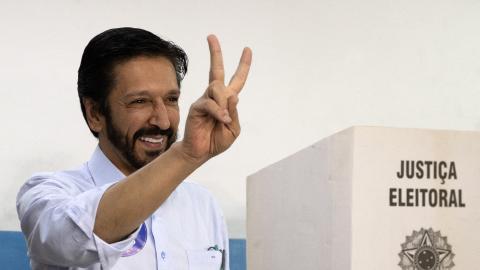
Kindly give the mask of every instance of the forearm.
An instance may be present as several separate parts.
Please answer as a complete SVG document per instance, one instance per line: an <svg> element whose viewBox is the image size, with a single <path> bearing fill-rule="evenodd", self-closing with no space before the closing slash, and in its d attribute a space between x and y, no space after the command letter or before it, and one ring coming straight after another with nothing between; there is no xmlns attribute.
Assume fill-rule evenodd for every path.
<svg viewBox="0 0 480 270"><path fill-rule="evenodd" d="M181 143L175 143L170 149L142 168L111 187L106 191L100 201L97 211L94 229L95 234L108 243L116 242L124 238L130 234L164 202L181 182L204 162L192 159L184 155L181 149Z"/></svg>

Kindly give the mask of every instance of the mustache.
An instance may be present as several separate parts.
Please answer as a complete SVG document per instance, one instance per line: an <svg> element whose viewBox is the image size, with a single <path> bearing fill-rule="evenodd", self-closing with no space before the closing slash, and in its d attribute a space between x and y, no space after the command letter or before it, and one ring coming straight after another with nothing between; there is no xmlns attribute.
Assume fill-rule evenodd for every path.
<svg viewBox="0 0 480 270"><path fill-rule="evenodd" d="M159 135L164 135L170 138L174 135L174 130L171 128L166 129L162 129L158 127L154 126L151 127L143 128L142 128L135 132L133 139L134 141L143 136L148 136L148 135L152 136Z"/></svg>

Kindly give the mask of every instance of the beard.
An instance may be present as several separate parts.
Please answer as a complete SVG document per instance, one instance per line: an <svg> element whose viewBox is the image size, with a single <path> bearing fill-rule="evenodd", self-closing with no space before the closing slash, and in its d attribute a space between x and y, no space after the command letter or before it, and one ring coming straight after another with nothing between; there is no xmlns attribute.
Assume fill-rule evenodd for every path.
<svg viewBox="0 0 480 270"><path fill-rule="evenodd" d="M170 148L170 146L177 140L177 133L172 128L162 129L156 126L152 126L139 129L134 133L133 137L129 139L127 135L123 135L119 128L115 124L108 109L105 115L106 119L106 131L108 139L117 150L119 150L124 159L128 162L130 166L136 170L141 168ZM142 159L135 151L135 142L141 137L147 135L163 135L167 136L166 146L164 150L156 151L145 151L146 158Z"/></svg>

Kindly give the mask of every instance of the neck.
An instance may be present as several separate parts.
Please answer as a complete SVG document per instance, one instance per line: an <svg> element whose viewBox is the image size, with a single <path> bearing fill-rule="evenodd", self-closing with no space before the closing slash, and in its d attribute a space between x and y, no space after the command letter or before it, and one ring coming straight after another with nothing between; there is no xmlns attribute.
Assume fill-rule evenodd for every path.
<svg viewBox="0 0 480 270"><path fill-rule="evenodd" d="M125 159L119 150L112 145L110 141L102 136L99 136L99 146L102 151L105 155L112 163L115 166L126 176L127 176L135 172L135 168L132 167Z"/></svg>

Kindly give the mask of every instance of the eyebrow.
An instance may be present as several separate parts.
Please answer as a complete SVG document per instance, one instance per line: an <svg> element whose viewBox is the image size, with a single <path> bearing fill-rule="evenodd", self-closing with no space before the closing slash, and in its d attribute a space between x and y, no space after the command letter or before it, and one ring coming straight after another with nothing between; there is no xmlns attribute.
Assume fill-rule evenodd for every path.
<svg viewBox="0 0 480 270"><path fill-rule="evenodd" d="M140 90L124 95L124 98L126 98L138 96L150 96L150 91L144 90ZM178 95L180 94L180 90L178 89L172 89L167 92L167 95L169 95L173 94Z"/></svg>

